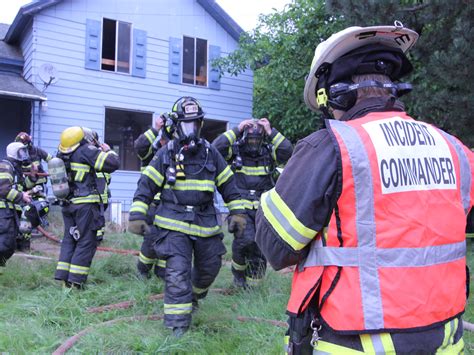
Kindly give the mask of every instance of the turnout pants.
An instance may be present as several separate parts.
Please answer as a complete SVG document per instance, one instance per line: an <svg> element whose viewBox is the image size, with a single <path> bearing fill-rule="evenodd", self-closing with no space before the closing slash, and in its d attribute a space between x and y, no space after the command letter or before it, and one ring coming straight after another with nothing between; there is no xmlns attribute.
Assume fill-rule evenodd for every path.
<svg viewBox="0 0 474 355"><path fill-rule="evenodd" d="M70 282L76 284L83 284L87 280L92 260L97 248L98 243L97 238L97 232L103 224L103 217L100 213L99 205L92 203L86 203L82 204L73 204L63 207L64 235L61 245L59 260L55 274L55 279Z"/></svg>
<svg viewBox="0 0 474 355"><path fill-rule="evenodd" d="M152 233L155 233L155 250L158 257L166 260L165 278L164 325L171 328L178 327L186 327L190 326L193 300L196 301L205 297L211 285L217 276L222 264L222 256L227 251L222 241L223 235L219 234L211 237L197 237L169 230L153 227Z"/></svg>
<svg viewBox="0 0 474 355"><path fill-rule="evenodd" d="M245 230L242 238L234 238L232 245L232 272L235 278L237 278L249 285L256 285L262 280L266 272L266 260L255 241L255 222L256 210L251 210L247 209L246 218L247 222Z"/></svg>
<svg viewBox="0 0 474 355"><path fill-rule="evenodd" d="M18 233L18 229L14 213L16 212L6 209L0 209L0 274L2 273L2 269L6 266L6 261L14 254L16 246L16 237Z"/></svg>
<svg viewBox="0 0 474 355"><path fill-rule="evenodd" d="M164 279L165 273L166 261L158 258L154 249L154 238L153 233L144 236L137 264L137 268L140 274L146 277L150 276L148 275L152 268L155 274L158 278ZM147 218L146 220L153 232L153 223L157 206L159 204L159 200L150 204L147 214Z"/></svg>
<svg viewBox="0 0 474 355"><path fill-rule="evenodd" d="M149 272L153 269L155 274L158 278L165 279L165 273L166 261L163 259L158 259L158 258L154 249L153 240L153 235L145 235L142 243L138 260L137 264L137 268L140 274L147 277L149 276Z"/></svg>

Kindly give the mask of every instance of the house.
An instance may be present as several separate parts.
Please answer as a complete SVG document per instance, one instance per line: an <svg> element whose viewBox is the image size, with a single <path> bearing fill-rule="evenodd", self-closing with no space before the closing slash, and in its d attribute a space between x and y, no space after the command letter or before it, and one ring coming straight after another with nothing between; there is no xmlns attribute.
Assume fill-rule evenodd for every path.
<svg viewBox="0 0 474 355"><path fill-rule="evenodd" d="M90 127L121 156L121 168L113 176L111 187L113 200L121 202L124 212L129 209L139 175L139 163L133 148L133 140L151 125L153 116L170 110L175 100L182 96L189 95L199 99L206 113L206 120L203 130L204 137L211 141L220 133L252 115L253 73L249 70L237 77L223 76L211 65L211 61L236 49L242 29L212 0L38 0L22 7L10 27L0 26L0 38L4 37L0 47L0 110L1 114L0 149L1 153L19 130L31 132L35 143L53 154L57 149L60 133L69 126L78 125Z"/></svg>

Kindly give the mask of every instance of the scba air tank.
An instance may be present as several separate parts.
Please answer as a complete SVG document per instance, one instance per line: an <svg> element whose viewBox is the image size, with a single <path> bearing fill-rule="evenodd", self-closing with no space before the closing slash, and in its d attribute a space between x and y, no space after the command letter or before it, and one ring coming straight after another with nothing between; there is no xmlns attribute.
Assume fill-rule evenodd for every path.
<svg viewBox="0 0 474 355"><path fill-rule="evenodd" d="M65 165L62 159L55 157L48 162L48 171L49 175L54 196L59 199L63 199L67 198L70 192L68 181L67 173Z"/></svg>

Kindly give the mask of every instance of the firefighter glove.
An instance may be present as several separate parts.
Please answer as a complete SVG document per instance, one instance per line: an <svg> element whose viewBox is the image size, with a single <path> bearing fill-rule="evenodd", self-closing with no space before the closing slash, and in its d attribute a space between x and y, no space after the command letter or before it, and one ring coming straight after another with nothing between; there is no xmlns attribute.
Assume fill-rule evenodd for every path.
<svg viewBox="0 0 474 355"><path fill-rule="evenodd" d="M139 235L144 235L150 231L150 227L148 225L145 220L136 220L132 221L129 221L128 228L128 232Z"/></svg>
<svg viewBox="0 0 474 355"><path fill-rule="evenodd" d="M229 232L234 234L235 238L239 238L242 237L246 226L247 221L246 220L246 216L243 214L234 214L229 217L228 226L228 230Z"/></svg>

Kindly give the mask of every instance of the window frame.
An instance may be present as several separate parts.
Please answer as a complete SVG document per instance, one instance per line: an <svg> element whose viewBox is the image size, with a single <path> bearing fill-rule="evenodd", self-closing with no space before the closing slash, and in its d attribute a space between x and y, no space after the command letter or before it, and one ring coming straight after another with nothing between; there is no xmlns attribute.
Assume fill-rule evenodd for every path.
<svg viewBox="0 0 474 355"><path fill-rule="evenodd" d="M133 39L133 33L134 25L132 22L128 22L110 18L106 17L102 17L101 24L101 33L102 39L100 49L100 71L130 76L132 76L132 65L134 44ZM116 38L115 43L115 48L114 71L110 70L102 69L103 52L104 30L104 19L116 22L115 30L115 34ZM117 59L118 55L118 44L119 40L118 36L119 32L119 28L118 23L120 22L125 23L130 25L130 38L129 69L128 73L122 72L117 71L117 67L118 61Z"/></svg>
<svg viewBox="0 0 474 355"><path fill-rule="evenodd" d="M200 88L209 88L209 40L202 38L193 36L183 35L181 39L182 51L181 61L182 65L181 72L181 84ZM184 82L184 60L185 52L184 39L185 37L194 39L194 56L193 61L194 65L193 78L193 84ZM196 68L197 60L196 62L197 56L197 41L198 39L206 41L206 81L205 85L198 85L196 79Z"/></svg>
<svg viewBox="0 0 474 355"><path fill-rule="evenodd" d="M157 112L155 111L143 110L137 109L114 106L104 106L103 109L103 140L105 143L106 139L106 114L107 110L126 111L136 113L146 114L150 114L151 116L151 121L150 126L153 126L153 115ZM141 174L141 170L133 170L117 169L117 172L128 174ZM144 131L140 133L144 133L146 131ZM111 149L113 148L111 145ZM138 158L137 156L137 160L139 160Z"/></svg>

